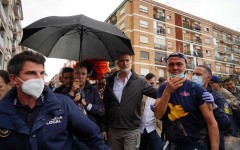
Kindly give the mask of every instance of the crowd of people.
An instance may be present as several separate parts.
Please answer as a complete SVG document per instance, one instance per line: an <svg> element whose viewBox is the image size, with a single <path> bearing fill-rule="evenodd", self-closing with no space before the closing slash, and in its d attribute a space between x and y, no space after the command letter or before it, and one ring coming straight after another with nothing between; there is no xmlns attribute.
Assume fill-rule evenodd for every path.
<svg viewBox="0 0 240 150"><path fill-rule="evenodd" d="M160 77L158 80L152 72L144 76L137 75L132 68L133 61L131 56L125 53L119 54L117 62L118 70L99 79L94 84L90 84L89 79L92 72L92 65L85 61L77 63L74 68L68 67L63 67L59 75L62 84L55 85L53 82L45 86L44 81L45 72L44 68L45 58L41 54L31 51L26 51L16 54L10 61L6 71L0 70L0 117L2 121L0 123L0 147L7 150L14 149L34 150L41 149L88 150L139 150L205 150L209 149L214 150L237 149L240 145L239 135L240 115L240 87L236 86L231 78L228 78L223 81L217 76L212 74L212 69L203 65L199 65L195 67L191 80L185 78L187 59L185 55L181 53L175 52L169 55L167 59L167 66L168 78ZM19 141L13 144L12 141Z"/></svg>

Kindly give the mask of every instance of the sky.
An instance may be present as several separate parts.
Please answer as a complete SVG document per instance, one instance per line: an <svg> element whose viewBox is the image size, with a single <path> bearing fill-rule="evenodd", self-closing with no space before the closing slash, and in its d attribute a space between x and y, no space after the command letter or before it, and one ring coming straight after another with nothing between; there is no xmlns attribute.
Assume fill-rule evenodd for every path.
<svg viewBox="0 0 240 150"><path fill-rule="evenodd" d="M74 15L83 14L94 19L101 21L105 21L106 18L120 5L123 0L22 0L23 14L24 19L22 21L23 28L30 24L42 18L49 16L69 16ZM239 0L154 0L167 5L173 7L180 10L197 16L219 24L233 29L240 32L240 17L235 17L240 13L239 4ZM45 66L46 72L48 75L45 80L48 81L57 73L66 61L67 60L48 58Z"/></svg>

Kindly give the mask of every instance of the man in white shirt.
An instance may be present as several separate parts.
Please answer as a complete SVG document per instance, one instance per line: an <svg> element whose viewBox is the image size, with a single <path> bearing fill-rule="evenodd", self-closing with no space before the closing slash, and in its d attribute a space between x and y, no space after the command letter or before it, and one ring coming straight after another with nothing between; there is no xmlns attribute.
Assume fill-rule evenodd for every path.
<svg viewBox="0 0 240 150"><path fill-rule="evenodd" d="M156 130L156 119L154 115L154 113L151 109L151 106L154 106L156 99L152 99L154 98L144 96L143 98L142 105L142 115L140 128L141 136L140 150L144 150L148 149L153 150L158 150L162 149L162 143L161 139ZM145 77L148 83L149 83L153 86L157 85L156 84L156 79L154 74L152 73L148 73Z"/></svg>

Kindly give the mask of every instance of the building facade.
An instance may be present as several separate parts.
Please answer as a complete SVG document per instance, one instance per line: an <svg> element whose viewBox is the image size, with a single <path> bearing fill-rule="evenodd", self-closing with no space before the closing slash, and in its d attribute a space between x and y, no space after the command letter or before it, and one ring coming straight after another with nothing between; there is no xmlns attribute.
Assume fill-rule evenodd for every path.
<svg viewBox="0 0 240 150"><path fill-rule="evenodd" d="M182 11L157 2L153 0L124 0L106 20L106 22L110 23L116 26L126 34L130 38L135 54L133 57L134 62L133 69L139 74L145 75L149 72L155 73L156 77L167 77L166 64L166 59L169 54L176 51L186 54L188 60L186 77L191 77L191 74L196 65L205 65L210 67L214 73L222 77L226 77L230 75L234 76L235 78L239 78L240 72L240 32L231 29Z"/></svg>
<svg viewBox="0 0 240 150"><path fill-rule="evenodd" d="M21 22L22 19L23 21L23 14L21 0L0 0L0 69L2 69L6 70L7 66L7 65L9 61L13 55L22 51L22 47L17 45L20 43L23 33Z"/></svg>

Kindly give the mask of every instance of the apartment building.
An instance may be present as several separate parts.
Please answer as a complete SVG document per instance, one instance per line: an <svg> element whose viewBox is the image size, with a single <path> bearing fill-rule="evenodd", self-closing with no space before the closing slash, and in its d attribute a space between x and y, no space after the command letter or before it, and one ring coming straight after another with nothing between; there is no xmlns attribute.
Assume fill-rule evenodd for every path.
<svg viewBox="0 0 240 150"><path fill-rule="evenodd" d="M22 29L21 20L23 20L23 14L21 0L0 0L0 69L5 69L7 68L7 64L13 55L22 51L22 47L17 45L20 43L23 33Z"/></svg>
<svg viewBox="0 0 240 150"><path fill-rule="evenodd" d="M201 18L182 11L157 2L153 0L124 0L106 20L106 22L110 23L116 26L126 34L131 40L135 54L133 57L134 62L133 69L139 74L145 75L149 72L155 73L156 77L167 77L166 64L166 59L169 54L176 51L186 54L188 60L186 77L191 77L192 72L196 65L205 65L210 67L214 73L222 77L228 77L230 74L236 78L240 78L240 32L231 29Z"/></svg>

